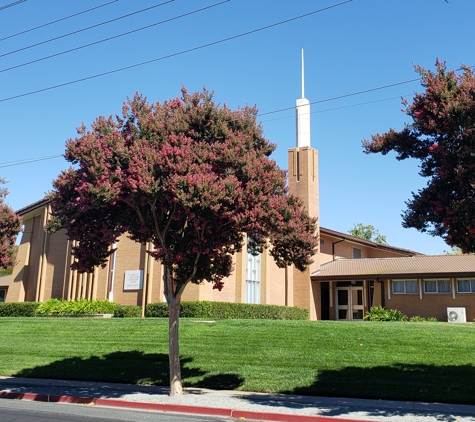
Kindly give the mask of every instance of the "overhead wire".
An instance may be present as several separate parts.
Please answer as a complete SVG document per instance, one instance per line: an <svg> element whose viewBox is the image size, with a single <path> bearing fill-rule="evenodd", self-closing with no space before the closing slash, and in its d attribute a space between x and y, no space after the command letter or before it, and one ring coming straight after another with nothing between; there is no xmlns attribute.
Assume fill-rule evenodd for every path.
<svg viewBox="0 0 475 422"><path fill-rule="evenodd" d="M167 19L142 27L113 36L67 50L47 56L27 62L4 69L0 69L0 73L1 73L32 64L42 61L65 54L82 49L95 45L108 41L137 32L182 18L223 4L232 1L230 0L224 0L220 2L212 5L211 5Z"/></svg>
<svg viewBox="0 0 475 422"><path fill-rule="evenodd" d="M19 0L14 2L0 7L0 11L8 8L11 7L15 6L27 1L28 0Z"/></svg>
<svg viewBox="0 0 475 422"><path fill-rule="evenodd" d="M18 49L5 53L0 55L0 57L4 57L12 54L32 48L41 45L60 39L82 32L104 25L144 12L170 3L174 2L174 0L167 0L167 1L136 11L107 21L101 22L97 24L84 28L59 36Z"/></svg>
<svg viewBox="0 0 475 422"><path fill-rule="evenodd" d="M44 157L34 158L22 160L0 163L0 168L10 167L25 164L52 159L62 157L62 155L55 155L51 156L48 156Z"/></svg>
<svg viewBox="0 0 475 422"><path fill-rule="evenodd" d="M1 38L0 37L0 41L3 41L29 32L57 23L68 19L97 9L111 4L116 2L119 0L113 0L108 2L80 12L49 22L40 25L26 30L21 31L17 33Z"/></svg>
<svg viewBox="0 0 475 422"><path fill-rule="evenodd" d="M274 27L312 15L352 2L354 0L347 0L342 2L288 19L239 34L208 43L202 45L166 55L161 57L149 60L139 63L112 70L82 78L44 88L6 98L0 99L0 102L9 101L15 99L66 86L112 74L120 72L170 58L185 54L212 46L226 42Z"/></svg>

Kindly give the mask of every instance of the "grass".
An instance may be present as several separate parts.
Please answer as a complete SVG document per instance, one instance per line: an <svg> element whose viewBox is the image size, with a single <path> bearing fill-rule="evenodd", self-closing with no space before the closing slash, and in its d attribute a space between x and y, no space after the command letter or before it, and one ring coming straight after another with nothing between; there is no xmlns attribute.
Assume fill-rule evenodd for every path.
<svg viewBox="0 0 475 422"><path fill-rule="evenodd" d="M475 324L373 322L367 323L249 320L221 320L211 324L182 318L180 329L182 373L185 386L316 395L475 404ZM0 343L0 375L30 377L88 380L164 385L168 385L168 366L167 319L122 319L0 318L2 337Z"/></svg>

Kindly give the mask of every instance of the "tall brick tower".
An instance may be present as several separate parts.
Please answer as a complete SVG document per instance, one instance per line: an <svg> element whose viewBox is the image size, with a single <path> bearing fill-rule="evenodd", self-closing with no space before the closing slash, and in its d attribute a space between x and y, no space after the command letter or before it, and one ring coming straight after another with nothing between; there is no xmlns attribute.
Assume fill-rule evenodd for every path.
<svg viewBox="0 0 475 422"><path fill-rule="evenodd" d="M319 236L319 206L318 183L318 151L311 147L310 126L310 104L309 100L305 98L304 87L304 53L302 48L302 97L296 100L296 147L288 150L288 161L289 189L291 193L301 198L310 216L317 218L318 227L317 233ZM304 273L292 267L293 305L309 309L310 315L310 319L316 319L315 301L316 296L313 291L310 278L310 274L319 268L319 250L313 258L315 262Z"/></svg>

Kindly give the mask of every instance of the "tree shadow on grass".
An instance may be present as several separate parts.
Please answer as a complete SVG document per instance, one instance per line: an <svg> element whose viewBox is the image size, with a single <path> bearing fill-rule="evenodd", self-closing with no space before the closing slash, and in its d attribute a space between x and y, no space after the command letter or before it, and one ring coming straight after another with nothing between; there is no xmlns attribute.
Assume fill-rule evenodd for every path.
<svg viewBox="0 0 475 422"><path fill-rule="evenodd" d="M311 385L296 388L290 391L284 391L285 395L277 395L265 403L278 407L291 407L297 409L314 407L319 415L336 417L343 415L350 411L365 411L367 416L380 416L391 417L412 415L421 416L429 414L441 420L456 422L458 413L473 415L473 405L464 409L460 406L452 406L428 405L427 403L475 404L475 365L447 366L439 366L418 364L410 365L397 363L391 366L382 366L369 368L355 367L347 367L341 370L323 370L318 373L317 378ZM370 402L357 402L356 407L353 402L341 398L375 399ZM252 395L246 398L252 402L262 403L262 397ZM400 401L427 402L403 405ZM376 400L390 400L393 402L378 401ZM307 396L321 396L312 398Z"/></svg>
<svg viewBox="0 0 475 422"><path fill-rule="evenodd" d="M167 354L147 354L140 351L122 351L99 356L92 356L88 358L75 357L56 361L47 365L24 369L14 374L15 377L86 381L109 383L121 383L157 386L169 386L169 363ZM192 358L181 358L183 386L188 387L218 389L236 389L244 384L244 379L236 374L228 374L206 375L206 372L198 368L188 367L192 362ZM101 392L93 388L85 392L94 393L87 397L97 397ZM157 389L150 389L151 394L157 394ZM115 393L111 391L110 397L114 397ZM162 390L168 391L168 387Z"/></svg>

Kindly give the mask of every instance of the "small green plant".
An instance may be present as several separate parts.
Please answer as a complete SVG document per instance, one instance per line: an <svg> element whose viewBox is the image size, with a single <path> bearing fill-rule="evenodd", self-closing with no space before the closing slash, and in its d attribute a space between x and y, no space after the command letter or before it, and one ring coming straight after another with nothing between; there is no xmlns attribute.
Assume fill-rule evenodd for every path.
<svg viewBox="0 0 475 422"><path fill-rule="evenodd" d="M373 307L368 311L364 317L364 320L369 321L407 321L407 316L399 310L393 309L388 310L381 306L376 306L378 307Z"/></svg>
<svg viewBox="0 0 475 422"><path fill-rule="evenodd" d="M431 322L438 322L437 318L435 317L430 317L426 319L428 320L426 321Z"/></svg>
<svg viewBox="0 0 475 422"><path fill-rule="evenodd" d="M409 321L412 322L423 322L427 320L424 317L420 316L414 316L412 317L411 317Z"/></svg>

